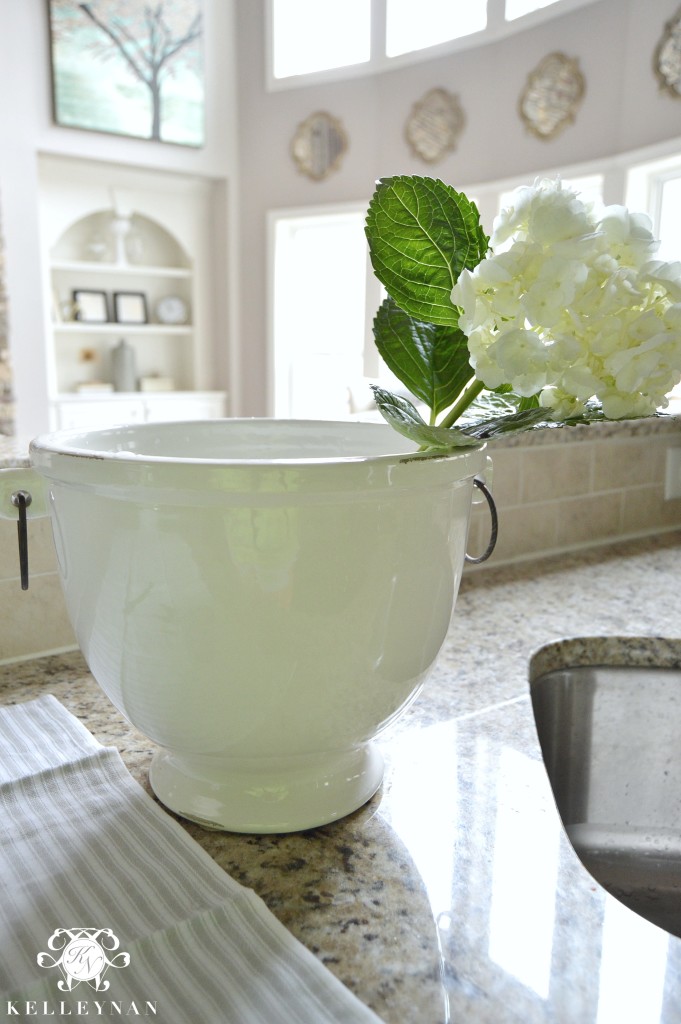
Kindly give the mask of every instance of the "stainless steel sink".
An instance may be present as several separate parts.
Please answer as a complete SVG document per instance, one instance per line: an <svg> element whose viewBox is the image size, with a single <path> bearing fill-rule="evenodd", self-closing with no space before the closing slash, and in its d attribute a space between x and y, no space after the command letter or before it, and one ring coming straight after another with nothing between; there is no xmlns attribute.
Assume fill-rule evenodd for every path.
<svg viewBox="0 0 681 1024"><path fill-rule="evenodd" d="M630 908L674 935L681 937L681 668L626 666L592 666L554 669L531 679L531 695L540 745L561 818L577 854L595 879Z"/></svg>

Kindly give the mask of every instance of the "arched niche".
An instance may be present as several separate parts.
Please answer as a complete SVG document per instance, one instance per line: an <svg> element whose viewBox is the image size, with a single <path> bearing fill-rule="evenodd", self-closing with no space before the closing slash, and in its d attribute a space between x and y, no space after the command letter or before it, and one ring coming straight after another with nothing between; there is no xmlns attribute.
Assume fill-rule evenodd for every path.
<svg viewBox="0 0 681 1024"><path fill-rule="evenodd" d="M191 260L181 244L173 234L157 221L148 216L135 211L123 214L112 209L100 209L76 220L62 233L52 247L51 256L54 262L81 262L154 267L191 268Z"/></svg>

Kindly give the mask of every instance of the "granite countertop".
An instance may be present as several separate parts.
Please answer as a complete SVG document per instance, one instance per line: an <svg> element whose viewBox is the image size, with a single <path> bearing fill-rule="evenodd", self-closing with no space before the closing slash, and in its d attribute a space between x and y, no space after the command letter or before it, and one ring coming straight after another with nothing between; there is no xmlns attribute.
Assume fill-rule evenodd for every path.
<svg viewBox="0 0 681 1024"><path fill-rule="evenodd" d="M0 435L0 468L24 468L30 465L30 460L28 455L30 439L18 437Z"/></svg>
<svg viewBox="0 0 681 1024"><path fill-rule="evenodd" d="M679 664L678 580L681 576L681 532L494 570L464 578L450 634L433 675L414 705L380 740L387 767L383 786L366 806L342 821L309 832L279 836L219 834L184 821L187 831L238 881L254 889L287 927L388 1024L444 1024L451 1020L489 1024L671 1022L681 1021L681 942L634 914L608 895L581 865L562 828L540 754L529 694L529 662L534 651L562 637L596 637L576 647L583 658L617 657L622 643L597 637L640 637L642 641L625 643L626 655L647 663ZM73 653L0 667L0 703L15 703L49 691L82 720L102 743L117 745L132 775L146 788L152 745L126 724L93 682L80 655ZM562 644L542 655L544 670L560 664Z"/></svg>

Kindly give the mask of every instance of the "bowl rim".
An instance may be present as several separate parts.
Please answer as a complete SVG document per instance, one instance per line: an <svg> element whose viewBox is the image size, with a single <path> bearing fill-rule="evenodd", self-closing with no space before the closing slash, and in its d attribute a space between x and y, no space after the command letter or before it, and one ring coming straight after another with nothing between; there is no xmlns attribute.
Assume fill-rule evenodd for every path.
<svg viewBox="0 0 681 1024"><path fill-rule="evenodd" d="M132 424L125 424L89 430L73 429L46 433L37 436L29 443L29 455L33 466L47 458L96 460L131 465L170 465L238 467L295 466L317 466L358 463L379 463L446 460L480 453L486 447L484 442L445 451L421 451L415 442L403 436L386 423L346 420L309 420L266 417L235 417L215 419ZM273 424L282 424L291 429L308 431L315 427L318 435L326 431L365 433L390 439L385 451L371 451L366 454L343 454L275 456L205 457L182 455L161 455L148 451L138 452L122 446L126 433L130 440L134 434L151 434L173 430L227 429L245 426L253 430L272 429ZM97 439L118 439L121 447L97 446ZM83 444L84 438L92 438L96 444L92 447Z"/></svg>

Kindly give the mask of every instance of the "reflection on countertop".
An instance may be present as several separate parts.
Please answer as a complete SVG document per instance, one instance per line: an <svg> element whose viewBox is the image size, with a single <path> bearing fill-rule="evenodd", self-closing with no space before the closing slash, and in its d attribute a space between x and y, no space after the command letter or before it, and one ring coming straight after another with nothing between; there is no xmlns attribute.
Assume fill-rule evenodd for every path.
<svg viewBox="0 0 681 1024"><path fill-rule="evenodd" d="M276 836L218 834L184 822L188 831L235 879L254 889L287 927L388 1024L445 1024L448 1020L493 1024L529 1024L548 1021L569 1024L677 1024L681 1017L681 942L645 921L603 891L582 866L562 829L541 758L531 708L528 678L530 656L539 647L561 637L623 635L656 638L681 636L678 614L678 581L681 576L681 532L572 555L495 569L464 579L449 637L431 680L405 716L380 739L387 766L383 787L365 807L343 821L305 833ZM99 740L118 747L130 771L145 788L151 745L122 720L93 682L80 655L72 654L7 665L0 669L0 703L14 703L50 691L88 726ZM644 645L653 659L657 641Z"/></svg>

